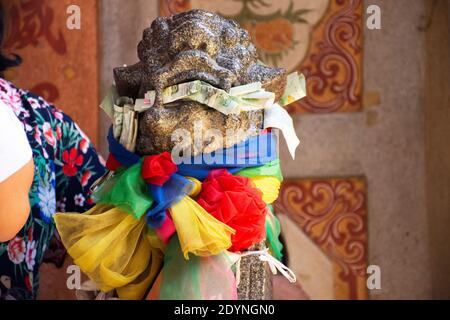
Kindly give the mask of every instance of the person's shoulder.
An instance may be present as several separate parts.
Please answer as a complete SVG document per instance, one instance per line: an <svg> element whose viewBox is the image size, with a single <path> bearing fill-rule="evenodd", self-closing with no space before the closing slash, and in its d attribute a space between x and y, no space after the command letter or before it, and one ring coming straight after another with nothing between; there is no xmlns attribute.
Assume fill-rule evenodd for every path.
<svg viewBox="0 0 450 320"><path fill-rule="evenodd" d="M15 86L9 81L1 77L0 78L0 95L3 101L5 100L5 96L7 98L12 98L16 95L20 95L19 89Z"/></svg>
<svg viewBox="0 0 450 320"><path fill-rule="evenodd" d="M5 127L5 124L13 122L14 123L20 123L19 121L12 110L1 100L0 101L0 123L2 127Z"/></svg>
<svg viewBox="0 0 450 320"><path fill-rule="evenodd" d="M35 94L34 94L27 90L19 87L15 85L11 82L5 79L0 77L0 97L3 102L8 102L16 103L21 102L16 98L20 97L24 97L28 99L33 99L40 102L42 104L48 104L43 98Z"/></svg>
<svg viewBox="0 0 450 320"><path fill-rule="evenodd" d="M2 89L5 88L15 88L15 86L9 81L1 77L0 78L0 86Z"/></svg>
<svg viewBox="0 0 450 320"><path fill-rule="evenodd" d="M0 77L0 100L11 107L19 117L22 110L28 115L30 113L39 113L43 119L49 120L51 118L56 118L61 121L63 117L62 111L49 102L43 97L33 92L26 89L15 86L12 82Z"/></svg>
<svg viewBox="0 0 450 320"><path fill-rule="evenodd" d="M23 97L26 93L22 90L9 81L5 79L0 77L0 100L6 105L10 107L20 119L19 115L23 110Z"/></svg>
<svg viewBox="0 0 450 320"><path fill-rule="evenodd" d="M26 136L23 123L19 120L13 110L0 99L0 183L12 175L25 165L32 158L32 151L27 136Z"/></svg>

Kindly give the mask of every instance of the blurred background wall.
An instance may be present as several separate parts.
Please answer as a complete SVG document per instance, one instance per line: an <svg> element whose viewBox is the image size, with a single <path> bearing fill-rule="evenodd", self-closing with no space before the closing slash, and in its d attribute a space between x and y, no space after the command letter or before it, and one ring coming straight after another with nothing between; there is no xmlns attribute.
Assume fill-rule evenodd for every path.
<svg viewBox="0 0 450 320"><path fill-rule="evenodd" d="M302 142L294 162L283 145L281 156L285 178L331 178L364 177L366 185L368 246L367 251L367 264L381 266L382 289L369 292L371 298L413 298L450 297L450 282L448 278L448 235L444 230L450 215L448 167L444 163L450 158L444 145L449 137L448 124L448 54L448 1L412 1L372 0L363 2L363 24L362 108L360 112L305 113L294 115L296 128ZM135 47L141 37L141 32L158 14L157 6L150 6L148 1L124 2L117 0L101 1L102 33L101 93L105 93L111 82L111 67L136 62ZM368 30L365 26L365 10L372 3L382 8L382 30ZM296 251L296 243L286 243L290 251ZM298 261L309 259L298 252ZM121 18L119 22L116 18L119 11ZM314 279L319 283L320 279L316 274ZM441 98L435 100L435 93Z"/></svg>
<svg viewBox="0 0 450 320"><path fill-rule="evenodd" d="M303 16L310 24L295 24L292 35L283 31L290 27L280 18L267 26L272 38L261 38L260 46L271 51L265 44L277 43L281 47L299 31L311 36L311 44L304 53L301 44L297 49L302 56L296 68L307 74L309 95L318 99L317 104L305 102L291 110L301 142L295 161L290 158L283 143L281 150L282 168L286 181L276 208L282 222L289 263L298 276L300 284L311 298L409 299L450 298L450 258L448 225L450 218L450 150L447 145L450 138L449 79L449 26L450 0L367 0L327 1L293 0L294 7L317 8L316 14L307 13ZM160 14L204 6L221 12L237 13L227 1L179 0L99 0L97 4L98 54L98 97L103 97L112 83L112 68L137 62L136 47L145 28ZM314 71L314 44L328 41L325 22L338 16L342 19L337 35L346 57L354 62L353 69L344 69L342 60L331 60L323 69L331 73L338 66L335 91L320 96L312 84ZM44 268L41 298L72 297L70 293L64 292L65 273L47 264ZM85 122L85 130L97 138L99 150L107 156L105 133L110 123L101 112L95 125ZM370 265L378 265L381 271L381 290L368 290L365 285L366 269ZM369 30L366 26L366 8L373 3L381 8L381 30ZM351 96L346 95L341 108L327 108L327 100L341 95L341 88L354 88ZM97 112L95 104L81 105L80 121ZM288 6L291 1L277 1L275 5ZM67 101L55 101L64 108ZM344 77L350 81L341 86ZM256 33L258 26L250 25Z"/></svg>

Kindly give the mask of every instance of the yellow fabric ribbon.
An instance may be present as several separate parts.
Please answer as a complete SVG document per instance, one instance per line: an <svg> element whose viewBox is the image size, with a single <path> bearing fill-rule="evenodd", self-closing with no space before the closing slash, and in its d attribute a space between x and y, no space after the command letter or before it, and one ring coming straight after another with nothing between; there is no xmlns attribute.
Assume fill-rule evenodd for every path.
<svg viewBox="0 0 450 320"><path fill-rule="evenodd" d="M280 180L273 176L257 176L250 178L254 184L256 188L257 188L263 193L262 199L265 203L270 204L274 202L278 197L281 183Z"/></svg>
<svg viewBox="0 0 450 320"><path fill-rule="evenodd" d="M190 194L174 205L169 210L176 229L182 251L185 259L189 259L189 252L199 256L208 256L215 255L227 249L231 246L231 235L235 233L235 230L215 218L204 209L194 200L190 196L197 195L201 189L201 183L194 178L189 177L189 180L193 181L195 186Z"/></svg>
<svg viewBox="0 0 450 320"><path fill-rule="evenodd" d="M120 299L142 299L148 288L152 285L162 266L164 245L152 230L148 230L144 217L138 220L121 209L116 207L104 205L97 205L83 214L73 213L59 213L54 216L55 222L63 243L74 261L86 275L96 283L100 290L106 292L116 289ZM198 195L201 190L201 184L198 180L188 177L195 184L191 194L185 197L169 209L176 229L182 251L185 259L189 259L189 252L198 256L206 256L215 255L231 247L231 236L236 231L215 218L206 211L195 201L190 197ZM277 198L280 185L280 181L276 177L264 176L250 178L263 194L263 200L267 203L271 203Z"/></svg>
<svg viewBox="0 0 450 320"><path fill-rule="evenodd" d="M55 222L63 243L73 260L87 276L94 281L101 291L106 292L116 289L120 299L142 299L146 291L153 282L161 269L163 258L161 250L152 247L147 232L146 223L144 219L137 220L127 213L116 207L101 205L97 205L83 214L73 213L59 213L54 216Z"/></svg>

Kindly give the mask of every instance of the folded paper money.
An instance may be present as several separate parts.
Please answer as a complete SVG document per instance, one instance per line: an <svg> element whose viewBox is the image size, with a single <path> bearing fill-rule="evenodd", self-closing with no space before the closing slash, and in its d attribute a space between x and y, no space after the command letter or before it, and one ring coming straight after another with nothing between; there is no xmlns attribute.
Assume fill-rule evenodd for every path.
<svg viewBox="0 0 450 320"><path fill-rule="evenodd" d="M286 89L278 102L274 104L275 94L264 90L260 82L256 82L240 86L233 87L227 92L202 81L196 80L167 87L162 92L162 100L164 105L179 100L191 100L205 105L227 115L256 110L264 110L264 128L277 128L281 130L288 146L291 156L295 159L295 150L299 144L299 140L295 132L292 119L282 107L306 96L305 77L295 72L288 75ZM134 104L131 98L119 96L114 85L103 100L100 106L112 120L114 137L118 139L129 151L134 151L138 131L137 114L145 111L154 106L156 94L154 90L146 92L144 99L136 99Z"/></svg>
<svg viewBox="0 0 450 320"><path fill-rule="evenodd" d="M226 115L231 114L237 114L243 111L260 110L266 108L274 103L275 93L265 91L262 87L261 83L257 82L241 86L233 87L229 93L221 89L215 87L203 81L196 80L189 82L175 85L165 88L162 92L162 101L165 104L178 100L192 100L208 106ZM154 105L156 95L156 91L150 91L145 94L145 99L137 99L135 109L140 112L146 110Z"/></svg>

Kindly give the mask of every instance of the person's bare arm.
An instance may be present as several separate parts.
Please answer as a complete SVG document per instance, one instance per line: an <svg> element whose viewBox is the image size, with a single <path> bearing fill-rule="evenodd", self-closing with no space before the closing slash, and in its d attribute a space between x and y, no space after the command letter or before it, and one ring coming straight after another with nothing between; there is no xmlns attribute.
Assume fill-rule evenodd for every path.
<svg viewBox="0 0 450 320"><path fill-rule="evenodd" d="M28 218L30 210L29 197L28 193L33 180L34 172L34 164L32 158L25 166L24 166L5 180L0 183L0 242L4 242L13 238L25 224Z"/></svg>

